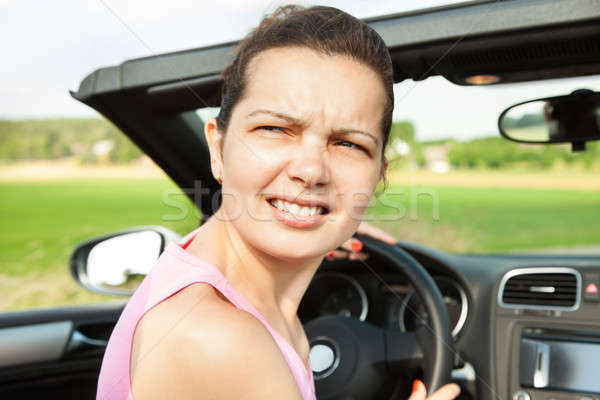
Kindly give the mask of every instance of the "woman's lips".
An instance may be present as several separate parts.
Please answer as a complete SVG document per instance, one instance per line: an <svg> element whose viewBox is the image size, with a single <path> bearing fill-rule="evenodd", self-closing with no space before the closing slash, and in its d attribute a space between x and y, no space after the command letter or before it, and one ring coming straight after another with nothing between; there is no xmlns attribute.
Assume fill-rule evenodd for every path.
<svg viewBox="0 0 600 400"><path fill-rule="evenodd" d="M308 228L316 226L321 223L327 213L327 209L321 206L318 206L318 211L313 215L300 215L299 213L301 208L305 206L279 198L270 198L266 200L273 212L276 219L288 226L296 228ZM284 200L288 206L283 208L289 207L289 203L297 204L295 205L299 206L295 208L296 213L291 213L293 212L283 210L275 206L272 202L280 201L278 205L281 207Z"/></svg>

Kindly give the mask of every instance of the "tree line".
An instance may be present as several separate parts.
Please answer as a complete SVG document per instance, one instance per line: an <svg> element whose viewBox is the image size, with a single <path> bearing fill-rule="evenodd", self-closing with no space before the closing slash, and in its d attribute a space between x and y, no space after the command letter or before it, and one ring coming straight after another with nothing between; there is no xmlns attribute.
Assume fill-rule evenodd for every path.
<svg viewBox="0 0 600 400"><path fill-rule="evenodd" d="M580 152L571 152L571 144L555 144L551 145L527 144L512 142L500 137L486 137L464 142L453 142L448 153L448 161L454 168L483 168L496 169L521 167L544 169L550 168L558 163L569 166L577 166L587 169L591 169L597 166L600 161L600 147L598 142L588 142L586 151Z"/></svg>
<svg viewBox="0 0 600 400"><path fill-rule="evenodd" d="M30 160L49 160L75 156L82 164L107 163L127 163L142 157L142 152L108 120L96 118L65 118L60 119L26 120L15 121L9 120L0 120L0 162L7 163ZM453 168L479 168L498 169L516 167L550 168L558 162L568 165L577 165L587 168L594 168L600 161L600 145L596 142L588 142L586 152L572 153L569 145L530 145L511 142L498 136L485 137L463 142L452 140L441 140L429 142L419 142L416 137L414 125L408 121L395 121L392 127L386 154L392 161L391 168L402 168L409 164L426 167L425 149L430 146L445 146L449 149L447 153L447 160ZM94 145L103 141L108 142L110 148L105 155L99 155L94 152ZM405 154L397 153L408 147L409 151Z"/></svg>
<svg viewBox="0 0 600 400"><path fill-rule="evenodd" d="M0 161L6 163L30 160L50 160L68 157L75 157L83 164L92 164L100 162L117 163L126 163L141 157L142 152L108 120L95 118L67 118L59 119L21 120L16 121L8 120L0 120ZM102 141L106 141L110 148L105 155L94 154L94 145Z"/></svg>

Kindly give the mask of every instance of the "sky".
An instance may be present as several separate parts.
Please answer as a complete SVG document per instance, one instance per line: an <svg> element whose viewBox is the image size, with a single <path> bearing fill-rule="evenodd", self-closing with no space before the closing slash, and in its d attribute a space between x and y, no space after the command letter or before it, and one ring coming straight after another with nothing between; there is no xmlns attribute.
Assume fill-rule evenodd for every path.
<svg viewBox="0 0 600 400"><path fill-rule="evenodd" d="M260 18L286 1L241 0L195 1L172 0L166 1L120 0L57 0L52 2L35 0L0 0L0 117L6 119L98 116L97 112L72 98L68 90L75 90L86 75L101 67L120 64L125 60L224 42L238 40L259 23ZM496 120L503 108L524 100L546 96L566 94L577 88L600 90L600 77L564 80L550 83L505 85L494 87L458 87L438 77L419 82L405 81L395 86L396 104L394 119L411 120L416 126L417 136L421 141L449 137L464 139L497 133ZM334 6L361 18L461 2L456 0L329 0L317 2L293 1L305 5L320 4Z"/></svg>

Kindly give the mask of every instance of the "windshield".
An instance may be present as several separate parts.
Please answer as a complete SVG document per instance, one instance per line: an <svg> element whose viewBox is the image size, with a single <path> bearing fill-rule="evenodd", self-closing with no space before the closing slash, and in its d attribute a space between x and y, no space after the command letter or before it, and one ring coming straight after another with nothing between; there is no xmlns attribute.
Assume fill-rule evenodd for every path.
<svg viewBox="0 0 600 400"><path fill-rule="evenodd" d="M588 142L586 151L573 153L569 145L539 145L510 142L498 135L497 118L506 107L530 99L567 94L577 89L600 90L600 76L480 87L455 85L440 77L434 77L420 82L406 81L395 85L394 122L386 155L390 161L385 185L378 189L365 218L402 239L453 253L497 253L501 252L536 253L600 254L600 145L596 142ZM203 121L219 112L216 108L197 110Z"/></svg>
<svg viewBox="0 0 600 400"><path fill-rule="evenodd" d="M600 90L600 76L479 87L455 85L438 76L421 82L406 81L396 85L395 124L388 156L392 160L388 176L389 186L372 211L375 216L384 216L391 207L380 205L387 201L401 206L402 219L378 222L402 238L451 252L468 253L517 252L588 254L600 255L600 147L597 142L588 143L587 151L573 153L569 145L536 145L511 142L500 137L497 126L497 118L505 108L528 99L568 94L577 89Z"/></svg>

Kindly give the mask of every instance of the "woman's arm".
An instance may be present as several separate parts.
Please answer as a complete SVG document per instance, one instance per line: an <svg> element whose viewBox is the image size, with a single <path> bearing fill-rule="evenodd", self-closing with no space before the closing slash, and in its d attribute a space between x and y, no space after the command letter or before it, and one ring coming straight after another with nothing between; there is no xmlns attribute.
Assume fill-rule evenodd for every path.
<svg viewBox="0 0 600 400"><path fill-rule="evenodd" d="M183 400L188 399L236 399L261 400L268 399L301 400L301 395L291 372L279 348L265 326L253 316L228 304L216 302L209 305L203 302L201 309L192 311L175 327L163 339L142 362L144 368L138 368L132 386L136 400L175 398Z"/></svg>

